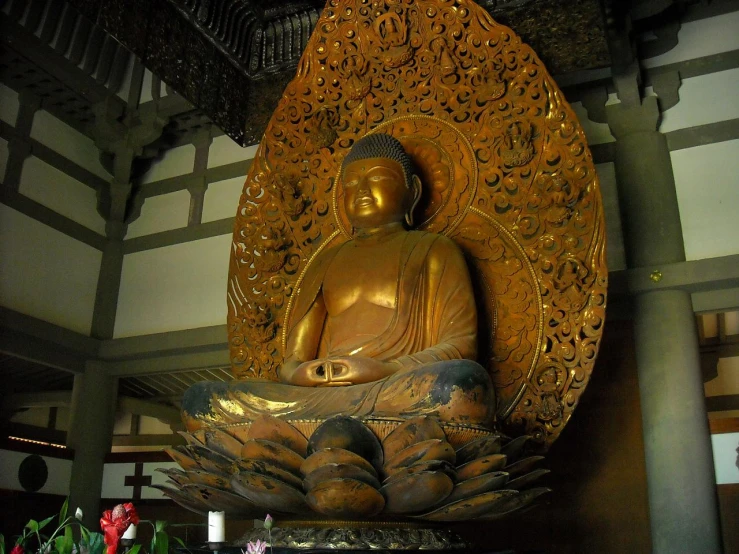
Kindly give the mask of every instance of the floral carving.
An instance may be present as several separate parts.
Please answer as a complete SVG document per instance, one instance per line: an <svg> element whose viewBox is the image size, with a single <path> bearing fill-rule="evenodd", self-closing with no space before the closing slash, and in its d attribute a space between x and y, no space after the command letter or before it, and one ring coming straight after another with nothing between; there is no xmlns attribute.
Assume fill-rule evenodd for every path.
<svg viewBox="0 0 739 554"><path fill-rule="evenodd" d="M510 167L523 166L533 159L533 146L531 142L531 126L519 122L515 122L510 124L505 134L504 141L505 145L501 152L504 164Z"/></svg>
<svg viewBox="0 0 739 554"><path fill-rule="evenodd" d="M319 148L329 148L336 140L338 135L335 129L339 123L339 115L334 111L326 108L322 108L308 121L308 133L312 142Z"/></svg>
<svg viewBox="0 0 739 554"><path fill-rule="evenodd" d="M270 193L279 203L284 213L289 216L297 216L301 214L305 207L305 201L300 192L299 185L299 179L291 179L281 174L273 174L267 187Z"/></svg>
<svg viewBox="0 0 739 554"><path fill-rule="evenodd" d="M258 343L266 343L273 339L276 333L276 323L273 318L270 308L266 304L261 304L253 307L249 306L246 310L244 316L244 324L247 328L245 333Z"/></svg>
<svg viewBox="0 0 739 554"><path fill-rule="evenodd" d="M347 95L351 100L360 101L370 92L372 83L371 79L367 74L370 63L359 56L348 56L341 61L341 73L344 78L344 89Z"/></svg>
<svg viewBox="0 0 739 554"><path fill-rule="evenodd" d="M284 266L286 255L285 249L287 243L280 231L274 228L267 228L255 248L253 262L257 269L264 272L274 272L278 271Z"/></svg>
<svg viewBox="0 0 739 554"><path fill-rule="evenodd" d="M413 56L413 49L408 42L408 27L404 17L394 11L388 11L380 15L375 20L374 29L384 48L382 57L384 65L390 68L397 68L409 63Z"/></svg>

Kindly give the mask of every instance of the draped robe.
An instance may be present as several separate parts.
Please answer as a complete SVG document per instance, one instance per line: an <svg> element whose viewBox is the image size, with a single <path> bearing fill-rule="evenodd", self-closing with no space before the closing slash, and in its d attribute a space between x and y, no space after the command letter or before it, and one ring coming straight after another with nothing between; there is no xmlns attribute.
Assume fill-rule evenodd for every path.
<svg viewBox="0 0 739 554"><path fill-rule="evenodd" d="M340 387L302 387L255 379L228 383L198 383L188 390L183 401L185 420L191 430L210 424L222 424L253 420L265 413L293 420L318 420L340 414L361 417L410 417L418 415L435 415L442 420L463 423L490 424L495 406L493 388L486 370L474 361L476 354L477 317L470 277L462 254L451 240L440 235L416 231L405 232L399 260L395 311L385 331L359 344L332 345L328 333L322 336L316 358L342 357L352 355L397 362L403 368L389 377L369 383ZM307 313L320 294L327 271L340 269L331 266L341 245L321 254L308 270L299 290L288 334Z"/></svg>

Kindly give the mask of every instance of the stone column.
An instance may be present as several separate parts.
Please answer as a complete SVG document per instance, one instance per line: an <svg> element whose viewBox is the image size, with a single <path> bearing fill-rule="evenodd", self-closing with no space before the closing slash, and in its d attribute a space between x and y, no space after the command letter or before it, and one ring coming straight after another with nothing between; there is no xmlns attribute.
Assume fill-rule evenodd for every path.
<svg viewBox="0 0 739 554"><path fill-rule="evenodd" d="M707 553L722 552L712 452L701 374L698 339L690 295L686 290L657 290L638 295L634 300L635 337L645 450L653 553L696 552ZM660 116L656 97L648 97L638 105L622 103L606 107L608 122L617 141L615 163L621 206L627 257L630 268L643 267L659 270L661 264L685 261L683 240L670 156L665 137L657 130Z"/></svg>
<svg viewBox="0 0 739 554"><path fill-rule="evenodd" d="M71 514L78 507L82 508L84 515L84 524L93 530L97 527L101 512L100 506L105 455L111 451L114 420L117 396L117 378L111 377L106 370L103 363L91 361L87 365L83 374L75 376L67 446L75 450L69 492Z"/></svg>

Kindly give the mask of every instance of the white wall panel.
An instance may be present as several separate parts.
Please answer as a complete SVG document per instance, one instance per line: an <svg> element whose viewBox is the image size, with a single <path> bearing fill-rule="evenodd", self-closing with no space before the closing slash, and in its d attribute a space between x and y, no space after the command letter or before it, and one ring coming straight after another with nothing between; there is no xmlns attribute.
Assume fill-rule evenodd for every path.
<svg viewBox="0 0 739 554"><path fill-rule="evenodd" d="M124 259L115 331L115 338L225 324L226 318L226 287L232 236L230 234L127 255Z"/></svg>
<svg viewBox="0 0 739 554"><path fill-rule="evenodd" d="M101 498L117 498L131 499L133 492L133 486L125 486L125 476L134 476L135 468L135 463L106 463L104 466Z"/></svg>
<svg viewBox="0 0 739 554"><path fill-rule="evenodd" d="M735 12L682 24L678 36L679 43L676 47L662 55L642 61L643 67L655 67L715 54L739 49L739 11Z"/></svg>
<svg viewBox="0 0 739 554"><path fill-rule="evenodd" d="M571 104L571 106L575 112L586 135L588 144L591 145L614 142L615 138L611 134L610 129L607 123L599 123L589 120L587 111L581 102L576 102Z"/></svg>
<svg viewBox="0 0 739 554"><path fill-rule="evenodd" d="M7 165L8 155L9 155L8 146L8 142L4 139L0 138L0 177L4 182L4 177Z"/></svg>
<svg viewBox="0 0 739 554"><path fill-rule="evenodd" d="M195 149L193 145L189 144L166 151L161 158L153 162L152 166L142 178L142 183L148 183L191 173L194 165Z"/></svg>
<svg viewBox="0 0 739 554"><path fill-rule="evenodd" d="M187 226L191 194L186 189L176 192L147 198L142 206L140 216L129 225L126 238L133 238Z"/></svg>
<svg viewBox="0 0 739 554"><path fill-rule="evenodd" d="M19 105L18 93L3 84L0 84L0 120L4 121L12 126L15 126Z"/></svg>
<svg viewBox="0 0 739 554"><path fill-rule="evenodd" d="M739 253L739 169L739 139L670 152L671 154L687 260L692 260L723 256Z"/></svg>
<svg viewBox="0 0 739 554"><path fill-rule="evenodd" d="M180 469L178 464L174 462L149 462L143 464L143 475L152 477L152 485L167 485L168 477L155 469ZM142 499L157 499L168 498L160 490L150 487L142 487Z"/></svg>
<svg viewBox="0 0 739 554"><path fill-rule="evenodd" d="M100 234L105 236L105 221L97 211L97 196L94 190L35 157L31 156L24 161L19 186L19 192L24 195L68 218Z"/></svg>
<svg viewBox="0 0 739 554"><path fill-rule="evenodd" d="M214 138L210 146L209 151L208 167L215 167L245 160L252 159L256 153L258 145L254 145L243 148L226 135L222 135Z"/></svg>
<svg viewBox="0 0 739 554"><path fill-rule="evenodd" d="M732 119L739 118L739 68L683 80L679 92L680 100L676 105L663 113L659 131L665 133L676 130Z"/></svg>
<svg viewBox="0 0 739 554"><path fill-rule="evenodd" d="M715 434L711 436L713 449L714 465L717 484L722 484L739 483L739 468L737 462L739 451L739 433L728 433L724 434Z"/></svg>
<svg viewBox="0 0 739 554"><path fill-rule="evenodd" d="M739 395L739 357L719 358L717 370L718 376L704 384L704 390L707 397L713 396L730 395Z"/></svg>
<svg viewBox="0 0 739 554"><path fill-rule="evenodd" d="M235 217L245 180L245 175L231 179L217 182L209 184L205 197L202 218L202 222L208 222L226 218Z"/></svg>
<svg viewBox="0 0 739 554"><path fill-rule="evenodd" d="M84 334L89 334L91 325L98 277L102 253L3 205L0 205L0 296L0 305Z"/></svg>
<svg viewBox="0 0 739 554"><path fill-rule="evenodd" d="M41 493L61 495L69 495L69 485L71 478L72 461L67 459L53 458L46 456L42 456L47 466L48 475L46 484L37 492ZM20 464L30 455L27 453L5 450L0 450L0 489L24 491L18 479L18 471Z"/></svg>
<svg viewBox="0 0 739 554"><path fill-rule="evenodd" d="M104 169L99 160L99 151L93 140L82 134L44 110L38 110L35 114L31 131L31 137L72 161L106 180L110 180L110 174Z"/></svg>

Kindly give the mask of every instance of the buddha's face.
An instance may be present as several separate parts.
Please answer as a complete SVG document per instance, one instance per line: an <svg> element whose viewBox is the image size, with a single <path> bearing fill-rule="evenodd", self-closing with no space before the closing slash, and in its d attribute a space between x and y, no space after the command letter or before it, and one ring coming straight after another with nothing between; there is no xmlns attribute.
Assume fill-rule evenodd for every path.
<svg viewBox="0 0 739 554"><path fill-rule="evenodd" d="M413 202L413 192L406 187L403 170L400 164L387 158L378 157L354 161L345 166L343 177L344 201L346 213L353 226L358 229L376 227L402 221Z"/></svg>

